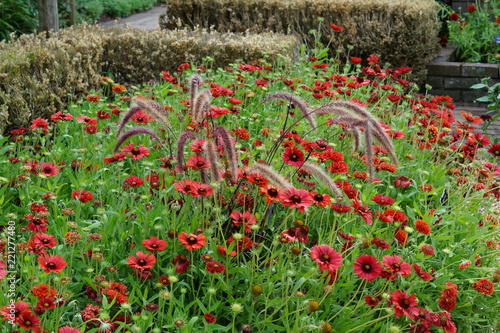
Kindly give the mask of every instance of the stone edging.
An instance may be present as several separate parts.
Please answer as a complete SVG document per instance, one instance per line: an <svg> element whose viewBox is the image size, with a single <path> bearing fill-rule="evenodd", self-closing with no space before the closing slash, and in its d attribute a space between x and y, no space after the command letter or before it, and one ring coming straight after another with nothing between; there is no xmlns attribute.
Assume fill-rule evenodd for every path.
<svg viewBox="0 0 500 333"><path fill-rule="evenodd" d="M475 84L481 82L482 78L491 77L490 84L500 82L500 73L498 64L470 63L453 62L449 60L454 51L454 48L444 48L436 58L427 65L428 72L426 82L433 88L428 92L433 95L447 95L453 98L456 103L468 103L475 102L476 99L486 94L485 90L473 90L469 88Z"/></svg>

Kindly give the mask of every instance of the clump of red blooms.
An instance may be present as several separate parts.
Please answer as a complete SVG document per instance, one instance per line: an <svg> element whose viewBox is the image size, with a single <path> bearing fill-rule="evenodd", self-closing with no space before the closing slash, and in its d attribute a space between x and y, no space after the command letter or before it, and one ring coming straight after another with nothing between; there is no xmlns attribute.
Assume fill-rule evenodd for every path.
<svg viewBox="0 0 500 333"><path fill-rule="evenodd" d="M316 266L322 283L333 285L348 273L369 288L380 282L387 287L386 298L376 288L360 298L364 306L392 308L395 318L403 317L409 321L410 332L430 332L433 326L449 333L457 331L451 315L457 308L459 286L451 281L445 283L437 299L418 299L416 294L397 289L400 284L428 283L437 277L432 261L438 254L438 242L430 242L442 227L445 201L435 200L436 192L443 188L426 182L388 161L388 150L373 144L372 162L380 178L370 178L365 170L370 155L360 153L344 154L325 138L309 140L306 132L261 129L262 139L278 133L276 149L281 165L258 173L249 171L254 161L268 166L252 148L265 146L245 124L226 132L214 130L212 120L227 115L237 115L251 96L232 97L244 86L254 84L256 89L267 89L278 81L292 90L301 89L316 100L348 99L354 90L372 87L373 91L366 102L351 98L351 102L361 107L375 106L383 98L395 107L382 113L379 123L392 140L406 140L428 154L433 164L446 160L450 180L458 185L471 183L470 190L500 199L500 191L493 178L500 175L497 164L476 160L481 148L495 158L500 158L500 145L474 130L473 125L483 121L462 111L466 123L454 118L452 98L439 96L426 100L401 92L411 85L404 78L411 68L381 69L377 56L371 55L366 61L368 67L360 67L363 59L350 56L350 63L361 68L359 75L350 76L324 72L311 86L301 85L302 78L274 79L263 76L266 67L256 63L239 65L241 85L222 86L214 82L206 82L212 98L226 106L205 105L205 121L189 123L186 127L194 138L189 146L191 154L183 164L184 146L178 148L178 155L158 155L160 142L153 141L147 146L130 142L99 162L109 168L124 161L134 171L121 178L120 201L126 196L138 201L144 190L168 208L169 218L180 215L190 201L217 208L217 222L196 220L196 228L180 224L166 233L134 235L123 246L129 254L102 270L110 276L98 275L78 282L83 295L95 304L87 303L79 309L86 331L113 332L131 321L131 316L119 310L117 315L102 308L103 300L127 308L137 297L137 290L129 292L129 285L175 286L176 281L198 274L217 280L231 279L238 272L234 267L251 259L257 261L259 270L271 269L280 258L268 257L264 260L256 253L271 246L275 239L283 253L290 253L289 265ZM65 282L71 260L53 252L64 246L82 247L84 260L100 262L108 249L100 243L102 235L77 228L82 210L95 211L105 204L99 193L76 188L67 193L66 207L58 211L53 204L65 194L53 188L25 207L30 210L20 218L23 232L29 233L18 249L36 257L40 270ZM37 283L30 289L30 296L14 302L15 324L27 330L43 332L41 316L67 303L65 294L44 283ZM7 163L22 165L23 174L19 174L8 186L19 187L31 176L54 179L66 172L89 172L93 169L76 160L68 164L60 160L48 161L35 154L29 160L10 156ZM10 130L12 142L23 141L23 135L44 136L60 123L73 121L73 115L59 111L50 118L51 124L43 118L34 119L30 127ZM82 115L75 118L86 133L93 134L103 129L102 123L121 113L119 107L110 103L108 111L98 110L95 118ZM391 117L400 115L399 103L409 104L412 112L406 125L419 128L409 139L403 131L390 129ZM186 63L178 66L176 75L162 71L162 79L181 91L187 90L180 77L192 66ZM461 294L467 288L488 296L494 294L494 282L482 277L468 286L460 285ZM137 124L159 124L153 111L144 108L127 117ZM206 324L226 323L227 315L200 306L198 316L202 315ZM328 228L328 237L318 235L318 223L308 218L310 211L331 213L332 222L322 223L321 228ZM142 214L154 208L154 204L146 203L139 209L127 207L127 223L144 223ZM324 124L343 141L350 129L346 122L336 122L330 117ZM425 213L406 207L401 198L408 193L419 196L422 207L432 207ZM302 168L310 159L321 165L330 183ZM130 100L125 86L113 85L111 90L120 101ZM288 214L304 218L294 220L293 225L274 224L274 214L281 219ZM160 311L156 302L133 307L136 313ZM74 221L68 220L63 233L55 228L53 218L71 218L77 210ZM140 175L142 162L152 160L159 168ZM288 116L298 117L299 101L290 101ZM281 178L277 168L294 168L292 179ZM58 333L82 332L68 324L57 328ZM321 71L329 67L312 56L312 67ZM123 265L131 275L117 281L117 271ZM101 95L91 94L85 97L91 104L101 103ZM7 276L7 264L0 259L0 281ZM11 309L4 305L0 310L4 320L10 320ZM499 221L481 221L481 227L495 228ZM457 265L460 270L471 269L471 259ZM260 73L258 79L246 82L244 74ZM195 105L197 95L194 99L181 102L183 108ZM341 33L344 28L331 23L332 33ZM369 195L361 192L372 181L374 185ZM498 249L499 242L489 240L488 248ZM175 114L174 107L166 106L161 112ZM208 140L214 143L214 152L207 152ZM362 235L362 227L371 227L370 234ZM465 171L471 171L475 178L465 179ZM349 222L341 225L336 222L347 216ZM171 299L171 293L162 293L159 297ZM221 189L224 185L231 190L230 196ZM477 9L470 4L467 10L471 13ZM432 312L433 305L445 311ZM459 20L458 15L451 14L450 20ZM212 237L215 229L220 230L218 237ZM481 258L476 256L476 267L481 264ZM382 81L386 79L394 81L394 86ZM188 114L176 113L180 120ZM232 170L233 158L238 165ZM407 154L407 162L415 158Z"/></svg>

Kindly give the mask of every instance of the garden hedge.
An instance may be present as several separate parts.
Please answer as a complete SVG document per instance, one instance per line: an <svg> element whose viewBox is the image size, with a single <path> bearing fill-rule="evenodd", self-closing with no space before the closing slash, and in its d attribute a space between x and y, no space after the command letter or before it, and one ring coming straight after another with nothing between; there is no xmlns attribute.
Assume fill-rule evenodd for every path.
<svg viewBox="0 0 500 333"><path fill-rule="evenodd" d="M438 17L439 5L433 0L318 0L168 0L166 13L160 17L160 27L164 29L204 27L222 31L240 32L247 31L258 33L268 31L289 34L299 34L309 46L315 44L315 37L319 35L323 45L330 45L330 50L344 50L343 54L365 58L373 53L380 57L380 61L388 63L395 67L408 66L413 68L415 75L414 80L421 81L425 76L425 65L435 57L439 51L438 36L440 25ZM330 23L343 27L343 31L336 31L330 27ZM313 29L317 30L315 36L309 32ZM355 47L348 53L348 46ZM318 18L324 19L321 25Z"/></svg>
<svg viewBox="0 0 500 333"><path fill-rule="evenodd" d="M211 66L222 67L234 62L250 62L266 57L271 60L282 56L291 63L297 57L300 43L295 37L269 33L264 35L207 32L201 29L195 30L163 30L145 31L128 27L124 28L110 28L84 24L61 30L58 34L24 35L13 43L0 42L0 133L14 126L26 126L36 117L48 118L51 114L64 109L70 102L94 89L100 89L102 75L113 76L116 82L123 84L137 84L159 79L161 71L175 71L179 64L192 61L200 64L203 58L208 57L212 59Z"/></svg>

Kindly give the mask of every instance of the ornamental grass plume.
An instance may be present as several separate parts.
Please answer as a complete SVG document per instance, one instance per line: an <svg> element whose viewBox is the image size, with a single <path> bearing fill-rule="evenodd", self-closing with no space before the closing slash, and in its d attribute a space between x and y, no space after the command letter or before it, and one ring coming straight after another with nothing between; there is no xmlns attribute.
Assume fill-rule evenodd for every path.
<svg viewBox="0 0 500 333"><path fill-rule="evenodd" d="M152 137L161 145L163 145L161 140L156 133L149 129L144 127L137 127L132 129L131 129L124 133L118 138L117 142L114 147L113 151L116 152L125 141L131 137L140 134L146 134Z"/></svg>
<svg viewBox="0 0 500 333"><path fill-rule="evenodd" d="M314 112L310 110L306 103L301 99L294 95L286 92L279 92L270 94L264 99L264 103L274 99L285 99L289 101L293 105L299 108L302 112L303 116L309 123L312 129L316 129L317 126L313 116Z"/></svg>
<svg viewBox="0 0 500 333"><path fill-rule="evenodd" d="M137 105L132 106L129 110L124 116L119 124L117 135L121 133L126 124L131 120L134 115L141 111L145 112L164 124L167 128L172 129L164 111L164 108L158 103L147 99L143 96L138 95L132 98L132 103Z"/></svg>
<svg viewBox="0 0 500 333"><path fill-rule="evenodd" d="M222 140L222 145L227 157L229 163L229 167L231 172L231 181L236 182L237 180L237 172L238 166L237 153L232 142L231 134L227 129L222 126L217 126L214 130L214 134L219 136Z"/></svg>
<svg viewBox="0 0 500 333"><path fill-rule="evenodd" d="M374 174L373 155L373 137L377 139L380 143L387 151L393 160L394 164L398 163L394 147L389 137L377 119L369 112L365 109L349 101L336 101L317 108L313 112L318 114L327 113L335 114L337 117L332 121L335 123L343 123L354 129L353 134L355 138L355 150L357 147L359 128L363 128L365 135L366 160L369 167L369 171L370 181L373 181Z"/></svg>
<svg viewBox="0 0 500 333"><path fill-rule="evenodd" d="M210 108L210 104L212 96L212 95L209 89L205 89L198 94L196 96L192 102L192 119L198 123L202 120L204 119L206 113Z"/></svg>
<svg viewBox="0 0 500 333"><path fill-rule="evenodd" d="M292 184L271 167L261 163L255 163L248 167L248 171L251 173L256 173L266 177L275 185L279 187L282 191L287 188L292 187Z"/></svg>
<svg viewBox="0 0 500 333"><path fill-rule="evenodd" d="M339 199L343 199L343 195L339 188L338 188L328 174L319 166L313 163L305 161L301 168L306 171L311 173L317 176Z"/></svg>
<svg viewBox="0 0 500 333"><path fill-rule="evenodd" d="M212 141L208 140L204 143L203 148L206 153L207 157L209 161L210 169L213 181L218 181L221 179L218 167L219 163L218 154L217 152L215 143Z"/></svg>
<svg viewBox="0 0 500 333"><path fill-rule="evenodd" d="M179 173L183 173L184 155L184 148L186 143L188 139L195 139L195 135L192 131L186 130L180 136L177 143L177 159L178 163L176 168Z"/></svg>

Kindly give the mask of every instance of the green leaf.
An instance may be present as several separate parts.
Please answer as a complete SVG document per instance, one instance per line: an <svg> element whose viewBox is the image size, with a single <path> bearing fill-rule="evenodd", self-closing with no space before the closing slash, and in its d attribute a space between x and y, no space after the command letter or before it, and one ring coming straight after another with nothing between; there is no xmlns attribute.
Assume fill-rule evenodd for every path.
<svg viewBox="0 0 500 333"><path fill-rule="evenodd" d="M477 84L476 84L470 87L472 89L479 89L486 88L487 86L487 85L483 83L479 83Z"/></svg>

